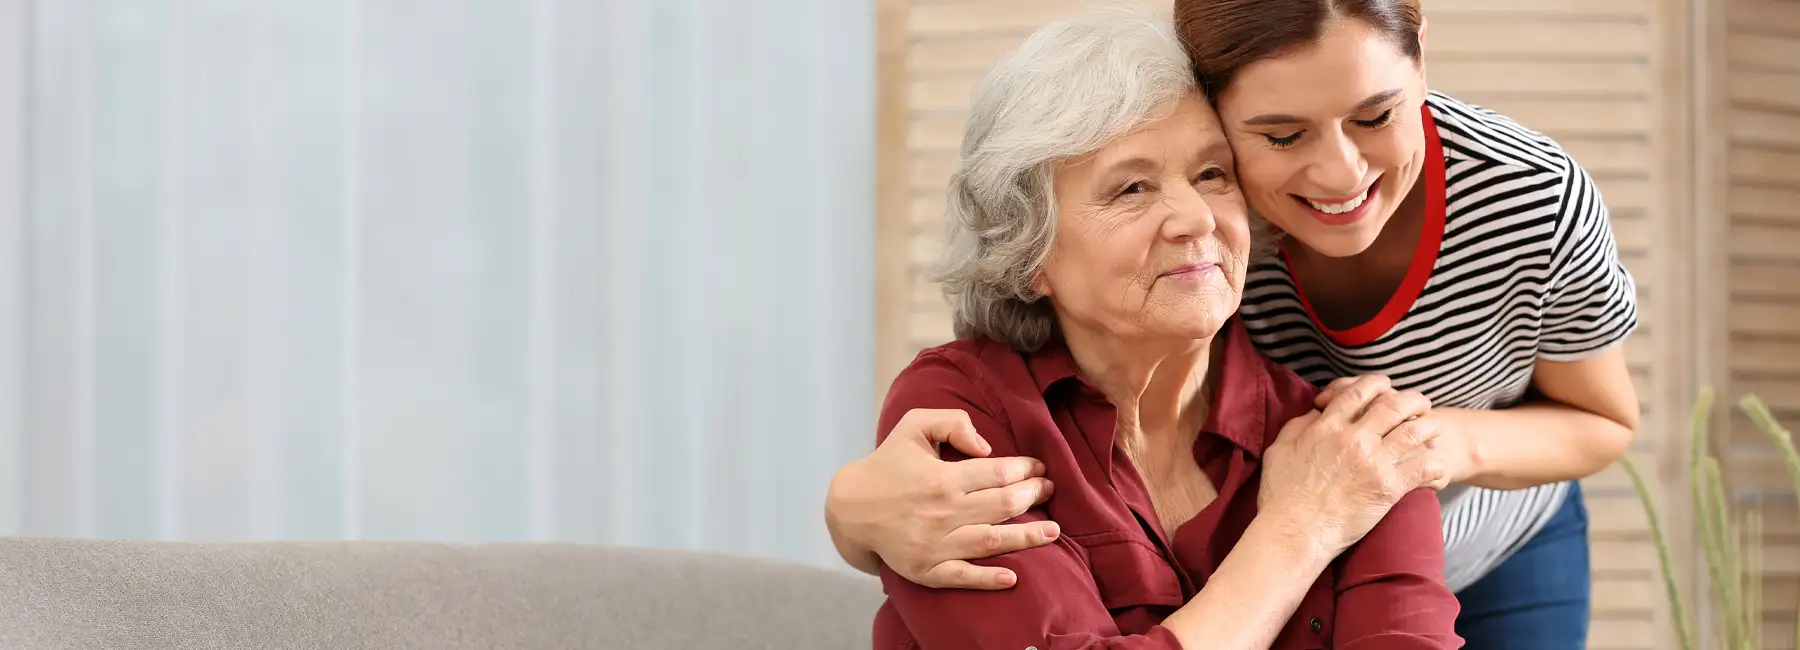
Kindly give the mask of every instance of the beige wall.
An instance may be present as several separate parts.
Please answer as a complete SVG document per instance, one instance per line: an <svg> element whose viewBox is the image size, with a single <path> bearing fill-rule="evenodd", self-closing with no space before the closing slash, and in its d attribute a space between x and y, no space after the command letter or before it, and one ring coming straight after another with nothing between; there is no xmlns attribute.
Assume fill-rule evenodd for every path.
<svg viewBox="0 0 1800 650"><path fill-rule="evenodd" d="M1434 88L1500 111L1560 140L1594 175L1610 207L1622 255L1639 283L1644 325L1627 347L1646 415L1637 446L1676 531L1687 531L1684 451L1690 398L1701 383L1722 384L1730 396L1754 390L1800 423L1800 1L1731 0L1730 5L1683 0L1427 0L1429 80ZM943 184L953 166L971 84L993 61L1031 29L1085 3L1074 0L882 0L882 207L879 237L878 382L882 388L918 349L949 339L948 312L935 287L920 278L920 269L937 251ZM1590 640L1593 648L1674 648L1644 516L1621 472L1612 469L1586 482L1593 519L1594 624ZM1772 540L1770 567L1800 570L1800 526L1791 507L1771 513ZM1752 449L1729 461L1774 490L1790 484L1762 451ZM1797 589L1770 586L1771 625L1791 631ZM1686 577L1695 548L1679 533L1670 542Z"/></svg>

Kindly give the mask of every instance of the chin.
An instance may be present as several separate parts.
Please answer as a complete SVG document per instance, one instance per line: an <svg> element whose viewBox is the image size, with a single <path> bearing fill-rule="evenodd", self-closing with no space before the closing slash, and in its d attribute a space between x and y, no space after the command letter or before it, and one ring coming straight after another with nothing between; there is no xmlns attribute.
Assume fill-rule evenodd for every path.
<svg viewBox="0 0 1800 650"><path fill-rule="evenodd" d="M1312 252L1329 258L1345 258L1360 255L1371 247L1380 234L1379 228L1363 228L1359 227L1328 232L1313 232L1302 235L1289 234Z"/></svg>

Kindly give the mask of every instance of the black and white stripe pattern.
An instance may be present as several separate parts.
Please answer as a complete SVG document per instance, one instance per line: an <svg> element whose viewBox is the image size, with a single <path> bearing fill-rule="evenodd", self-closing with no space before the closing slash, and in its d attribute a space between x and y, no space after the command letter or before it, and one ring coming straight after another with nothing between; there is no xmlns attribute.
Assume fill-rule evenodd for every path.
<svg viewBox="0 0 1800 650"><path fill-rule="evenodd" d="M1433 92L1427 99L1445 154L1446 220L1441 248L1430 278L1409 312L1392 329L1366 345L1342 346L1319 331L1306 312L1280 258L1261 260L1250 271L1242 313L1254 340L1265 354L1320 386L1341 375L1386 374L1398 387L1420 391L1439 406L1490 409L1514 405L1525 395L1536 360L1567 362L1587 358L1622 340L1637 327L1635 283L1619 260L1606 208L1591 178L1553 140L1492 112ZM1569 487L1564 483L1507 492L1456 485L1442 493L1448 577L1452 589L1461 589L1487 573L1533 535L1559 507Z"/></svg>

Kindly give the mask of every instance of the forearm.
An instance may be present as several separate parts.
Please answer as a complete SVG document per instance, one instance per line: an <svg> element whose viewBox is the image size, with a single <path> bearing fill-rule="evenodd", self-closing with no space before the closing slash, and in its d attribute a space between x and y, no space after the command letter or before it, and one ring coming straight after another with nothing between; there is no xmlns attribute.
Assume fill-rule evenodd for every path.
<svg viewBox="0 0 1800 650"><path fill-rule="evenodd" d="M1201 591L1162 623L1190 650L1267 649L1302 601L1303 597L1339 551L1316 542L1306 529L1288 524L1276 516L1258 515Z"/></svg>
<svg viewBox="0 0 1800 650"><path fill-rule="evenodd" d="M1636 421L1624 422L1546 399L1539 399L1501 410L1437 409L1453 420L1452 428L1465 437L1471 458L1469 472L1461 482L1480 487L1496 489L1517 489L1587 477L1603 469L1626 451L1634 434Z"/></svg>
<svg viewBox="0 0 1800 650"><path fill-rule="evenodd" d="M851 566L859 571L871 575L878 575L881 564L881 558L869 548L860 544L844 531L834 512L834 499L837 477L835 477L827 491L827 502L824 514L828 533L839 555Z"/></svg>

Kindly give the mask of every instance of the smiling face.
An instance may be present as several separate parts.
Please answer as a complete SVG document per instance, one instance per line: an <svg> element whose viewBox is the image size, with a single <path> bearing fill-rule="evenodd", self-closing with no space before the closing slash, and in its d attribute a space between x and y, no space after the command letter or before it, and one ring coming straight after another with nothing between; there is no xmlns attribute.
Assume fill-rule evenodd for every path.
<svg viewBox="0 0 1800 650"><path fill-rule="evenodd" d="M1249 237L1246 209L1236 183L1232 154L1211 107L1194 92L1181 99L1170 114L1112 142L1095 153L1061 165L1054 179L1058 231L1049 258L1035 279L1036 290L1049 298L1063 323L1122 337L1203 339L1213 336L1236 310L1241 299Z"/></svg>
<svg viewBox="0 0 1800 650"><path fill-rule="evenodd" d="M1218 100L1219 112L1242 172L1239 180L1250 206L1267 220L1311 250L1330 257L1348 257L1368 249L1420 179L1427 153L1421 111L1426 92L1423 65L1407 56L1391 39L1355 18L1337 18L1327 24L1318 42L1243 66Z"/></svg>

